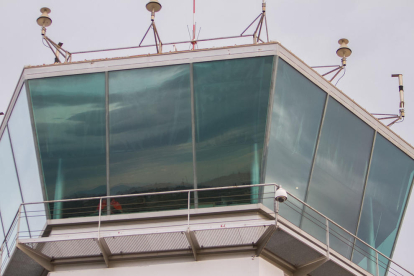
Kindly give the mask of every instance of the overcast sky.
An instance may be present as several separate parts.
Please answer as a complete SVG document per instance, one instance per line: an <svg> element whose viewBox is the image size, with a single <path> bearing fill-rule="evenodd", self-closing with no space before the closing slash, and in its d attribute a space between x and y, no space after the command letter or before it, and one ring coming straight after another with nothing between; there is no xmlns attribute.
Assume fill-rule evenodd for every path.
<svg viewBox="0 0 414 276"><path fill-rule="evenodd" d="M414 59L411 55L414 44L414 0L350 0L346 1L332 0L268 0L268 19L270 39L279 41L286 47L310 66L339 64L340 60L335 53L338 47L337 40L343 37L350 39L349 47L354 51L349 59L346 74L336 86L371 113L398 113L398 80L390 75L398 72L404 74L404 84L406 95L406 118L404 122L393 126L393 130L409 143L414 144ZM0 0L0 25L2 29L0 48L0 110L5 112L24 65L48 64L53 62L52 53L41 42L40 28L36 23L40 8L46 6L52 9L51 17L54 23L48 28L47 35L56 42L64 42L63 46L70 51L88 50L138 45L150 23L150 15L145 8L146 0L89 1L79 0L64 1L60 0ZM201 28L200 39L225 36L239 35L261 11L261 0L197 0L196 15L197 26ZM187 24L191 30L192 20L192 0L161 0L162 9L156 16L156 23L163 42L183 41L188 39ZM414 225L414 200L411 201L405 220L405 227L400 235L398 250L395 254L395 259L413 272L412 251L414 241L407 245ZM146 48L142 50L75 56L73 60L131 55L142 53L154 53L155 49ZM238 39L200 44L200 47L207 47L250 43L251 39ZM177 46L179 50L188 49L188 45ZM152 43L152 35L146 39L147 44Z"/></svg>

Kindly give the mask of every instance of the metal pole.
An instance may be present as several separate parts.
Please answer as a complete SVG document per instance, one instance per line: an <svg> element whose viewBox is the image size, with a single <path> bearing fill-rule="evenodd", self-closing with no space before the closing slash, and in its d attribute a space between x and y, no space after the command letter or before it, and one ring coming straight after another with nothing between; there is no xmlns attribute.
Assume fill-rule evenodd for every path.
<svg viewBox="0 0 414 276"><path fill-rule="evenodd" d="M190 226L190 215L191 199L191 191L188 191L188 229Z"/></svg>
<svg viewBox="0 0 414 276"><path fill-rule="evenodd" d="M275 220L275 227L277 227L277 224L279 212L279 203L276 199L274 195L274 204ZM274 187L274 191L276 196L276 192L279 187L275 184Z"/></svg>
<svg viewBox="0 0 414 276"><path fill-rule="evenodd" d="M378 252L376 252L376 276L379 276L379 263Z"/></svg>
<svg viewBox="0 0 414 276"><path fill-rule="evenodd" d="M326 220L326 237L327 253L327 257L329 257L330 251L330 234L329 225L329 221L328 219L324 219Z"/></svg>
<svg viewBox="0 0 414 276"><path fill-rule="evenodd" d="M18 212L18 218L17 216L18 222L17 227L16 242L17 242L19 238L20 226L21 212L22 204L20 204Z"/></svg>
<svg viewBox="0 0 414 276"><path fill-rule="evenodd" d="M101 216L102 206L103 208L102 203L102 198L100 198L99 207L99 212L98 227L98 241L100 238L100 234L101 220Z"/></svg>

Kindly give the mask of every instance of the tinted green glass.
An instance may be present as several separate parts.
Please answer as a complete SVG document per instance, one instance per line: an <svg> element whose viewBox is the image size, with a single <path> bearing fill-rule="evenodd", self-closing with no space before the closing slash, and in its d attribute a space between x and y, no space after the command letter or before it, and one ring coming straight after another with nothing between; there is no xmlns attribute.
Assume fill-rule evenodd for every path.
<svg viewBox="0 0 414 276"><path fill-rule="evenodd" d="M19 207L22 202L18 179L14 162L14 159L10 142L9 137L8 129L6 128L0 141L0 187L0 210L5 234L7 234L18 211Z"/></svg>
<svg viewBox="0 0 414 276"><path fill-rule="evenodd" d="M27 98L26 89L23 88L15 105L11 116L9 120L8 124L13 151L19 176L20 185L24 202L40 202L44 200L40 180L32 129L28 103ZM39 236L44 228L46 221L46 216L44 204L39 204L37 205L26 205L22 212L27 211L27 219L30 229L30 235L35 237ZM29 233L22 233L21 238L30 238Z"/></svg>
<svg viewBox="0 0 414 276"><path fill-rule="evenodd" d="M308 79L279 57L278 64L277 75L273 105L272 116L265 183L277 183L300 199L304 201L306 192L315 149L326 98L326 93L314 84ZM298 225L300 218L300 214L301 206L291 206L287 203L280 206L281 215ZM270 203L268 207L273 209L273 202ZM273 189L272 186L267 189Z"/></svg>
<svg viewBox="0 0 414 276"><path fill-rule="evenodd" d="M272 68L273 56L263 57L217 61L194 64L195 117L197 173L198 188L223 186L253 184L261 182L262 166L262 156L264 139ZM247 199L236 198L230 199L230 195L226 195L226 204L240 202ZM246 195L248 199L253 198L257 199L257 195ZM253 189L252 194L258 193Z"/></svg>
<svg viewBox="0 0 414 276"><path fill-rule="evenodd" d="M186 189L193 188L193 168L191 106L190 71L190 65L182 65L109 72L110 127L110 187L111 195ZM132 199L125 198L120 202L123 206L123 211L132 211L136 207L142 210L142 206L127 206ZM145 198L145 204L157 204L155 197Z"/></svg>
<svg viewBox="0 0 414 276"><path fill-rule="evenodd" d="M40 154L48 199L53 200L106 195L106 158L105 95L105 74L100 72L95 74L77 75L30 80L29 84ZM61 210L65 204L57 203L51 206L54 219L61 217L63 212L65 216L80 216L79 210L84 210L86 215L95 213L96 206L84 206L80 201L75 209Z"/></svg>
<svg viewBox="0 0 414 276"><path fill-rule="evenodd" d="M356 116L335 100L333 98L329 98L312 177L307 198L307 203L349 231L355 233L359 216L362 198L374 135L374 130ZM353 239L338 232L338 238L332 240L331 247L347 257L350 257L352 247ZM317 227L303 223L302 226L310 231L320 231ZM345 243L341 241L339 235L344 236ZM322 231L320 235L324 236L326 232ZM346 242L349 238L350 242Z"/></svg>
<svg viewBox="0 0 414 276"><path fill-rule="evenodd" d="M366 242L386 255L390 256L392 251L405 207L408 195L413 181L414 173L414 160L407 155L379 134L377 134L375 144L369 176L367 184L363 207L361 217L358 233L358 237ZM353 260L355 263L366 263L366 258L356 255Z"/></svg>

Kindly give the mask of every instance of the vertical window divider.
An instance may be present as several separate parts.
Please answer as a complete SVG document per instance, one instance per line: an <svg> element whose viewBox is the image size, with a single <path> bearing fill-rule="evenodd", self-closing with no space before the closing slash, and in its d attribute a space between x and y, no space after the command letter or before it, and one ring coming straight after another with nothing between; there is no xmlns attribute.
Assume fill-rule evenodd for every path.
<svg viewBox="0 0 414 276"><path fill-rule="evenodd" d="M36 156L39 175L43 197L44 201L48 200L46 189L44 176L42 166L42 162L40 157L40 153L39 144L36 132L36 127L34 118L34 114L32 102L28 80L26 80L25 83L26 92L29 111L33 136L33 141L34 143ZM45 203L44 204L46 219L51 219L50 213L49 204Z"/></svg>
<svg viewBox="0 0 414 276"><path fill-rule="evenodd" d="M329 99L329 94L327 94L323 112L321 119L321 121L316 144L312 162L308 183L305 195L304 202L307 202L308 197L309 189L311 182L314 168L318 150L321 136L322 131L326 113L328 103ZM302 226L303 218L305 210L303 207L302 212L299 227L301 228Z"/></svg>
<svg viewBox="0 0 414 276"><path fill-rule="evenodd" d="M265 183L266 169L269 144L271 133L271 125L273 109L273 104L277 74L277 70L278 66L279 56L275 55L273 58L273 64L271 80L269 95L267 115L266 123L265 136L263 147L263 151L261 165L262 170L261 171L260 183ZM259 196L259 202L263 202L264 198L264 191L264 187L260 187ZM260 194L263 195L260 200Z"/></svg>
<svg viewBox="0 0 414 276"><path fill-rule="evenodd" d="M367 184L370 172L372 159L375 145L377 134L377 130L375 130L374 133L374 137L373 139L371 151L368 165L367 170L367 172L365 180L364 187L362 195L360 212L359 213L355 235L358 236L358 232L360 224L360 219L361 219L364 202ZM352 261L354 253L355 243L356 245L356 239L354 239L350 260Z"/></svg>
<svg viewBox="0 0 414 276"><path fill-rule="evenodd" d="M106 189L106 193L108 197L110 194L110 151L110 139L109 130L110 126L109 117L109 72L105 70L105 111L106 117L105 115L106 135ZM110 204L107 204L107 214L110 214Z"/></svg>
<svg viewBox="0 0 414 276"><path fill-rule="evenodd" d="M15 157L12 140L11 137L9 129L9 126L6 126L6 128L9 138L10 146L12 154L13 162L15 169L19 190L21 197L22 203L25 203L24 199L20 182L20 179L18 171L16 162ZM26 211L26 207L27 206L23 205L24 212L29 234L30 239L31 237L31 233L29 224L28 220L28 216Z"/></svg>
<svg viewBox="0 0 414 276"><path fill-rule="evenodd" d="M193 64L194 63L190 63L190 82L191 104L191 112L192 134L192 142L193 164L193 173L194 189L198 189L197 174L197 169L196 148L196 142L195 121L195 104L194 85ZM196 190L194 193L194 207L197 208L198 206L198 193Z"/></svg>

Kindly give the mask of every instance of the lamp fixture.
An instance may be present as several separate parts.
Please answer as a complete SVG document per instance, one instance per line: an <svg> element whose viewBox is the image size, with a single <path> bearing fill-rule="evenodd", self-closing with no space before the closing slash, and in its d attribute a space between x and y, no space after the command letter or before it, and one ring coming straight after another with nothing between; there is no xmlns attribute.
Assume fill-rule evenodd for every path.
<svg viewBox="0 0 414 276"><path fill-rule="evenodd" d="M53 40L46 36L46 27L48 27L52 24L52 20L49 16L49 12L50 14L51 12L50 8L44 7L39 10L43 14L37 19L37 23L41 28L42 26L41 32L42 38L45 42L46 40L47 47L51 49L51 50L55 56L55 64L57 63L61 63L59 56L62 55L63 59L64 57L64 62L70 62L72 58L72 54L68 51L62 48L63 43L59 42L57 45Z"/></svg>
<svg viewBox="0 0 414 276"><path fill-rule="evenodd" d="M152 0L146 4L146 8L150 13L151 11L151 23L140 43L138 47L140 47L142 44L148 33L151 28L153 29L155 41L155 45L157 50L157 53L162 53L162 42L161 40L155 24L155 13L160 11L162 7L158 0Z"/></svg>
<svg viewBox="0 0 414 276"><path fill-rule="evenodd" d="M345 38L342 38L338 40L338 44L341 46L337 49L336 53L341 59L341 65L323 66L314 66L311 68L321 68L334 67L336 68L322 75L323 76L325 76L337 71L336 74L328 81L332 82L342 70L344 70L347 64L346 63L347 58L352 54L352 50L348 47L349 40Z"/></svg>

